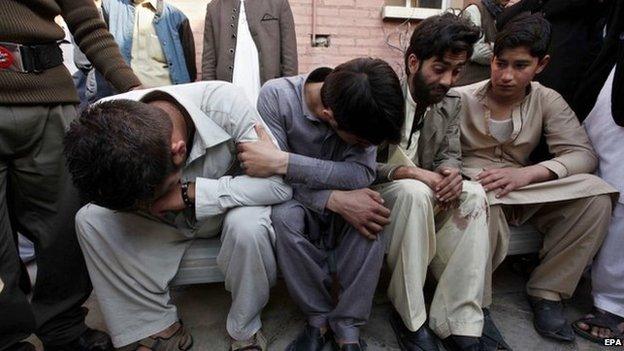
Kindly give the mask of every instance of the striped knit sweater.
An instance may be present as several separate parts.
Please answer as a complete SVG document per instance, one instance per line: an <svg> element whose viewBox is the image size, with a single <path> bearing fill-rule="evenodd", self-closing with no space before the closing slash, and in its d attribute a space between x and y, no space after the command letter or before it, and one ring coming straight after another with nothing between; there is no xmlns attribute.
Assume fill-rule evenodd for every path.
<svg viewBox="0 0 624 351"><path fill-rule="evenodd" d="M63 17L80 48L100 73L118 90L123 92L141 84L123 59L113 38L99 14L93 0L0 0L0 42L11 42L23 44L40 44L58 41L64 38L64 31L53 21L58 14ZM21 73L0 69L0 104L7 105L77 103L79 100L71 77L65 66L61 65L39 73Z"/></svg>

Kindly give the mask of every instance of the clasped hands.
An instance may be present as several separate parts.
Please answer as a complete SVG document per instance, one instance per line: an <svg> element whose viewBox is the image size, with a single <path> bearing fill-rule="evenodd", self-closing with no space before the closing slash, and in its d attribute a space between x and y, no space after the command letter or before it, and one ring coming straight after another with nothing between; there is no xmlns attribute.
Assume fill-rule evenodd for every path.
<svg viewBox="0 0 624 351"><path fill-rule="evenodd" d="M418 180L426 184L429 188L433 190L435 198L441 208L448 209L457 205L457 201L462 191L462 178L459 169L450 167L441 166L435 171L431 171L417 167L407 166L401 166L395 170L393 180L406 179L413 179Z"/></svg>

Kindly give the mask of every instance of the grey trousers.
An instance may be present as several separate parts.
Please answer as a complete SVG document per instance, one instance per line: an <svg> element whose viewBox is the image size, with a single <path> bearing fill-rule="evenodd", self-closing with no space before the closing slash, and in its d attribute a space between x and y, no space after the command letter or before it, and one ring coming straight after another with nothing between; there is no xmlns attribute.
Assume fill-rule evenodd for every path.
<svg viewBox="0 0 624 351"><path fill-rule="evenodd" d="M181 260L195 235L190 229L182 229L134 213L116 212L91 204L82 208L75 217L78 236L101 310L115 347L121 347L163 330L178 320L176 307L170 302L169 284L177 272ZM230 209L222 219L223 223L208 223L201 228L209 237L221 234L222 245L216 260L225 277L225 288L232 293L232 303L227 319L227 332L236 340L247 340L261 328L260 312L268 301L270 288L276 281L276 265L273 247L274 234L270 221L270 206L247 206ZM214 229L212 234L204 230L208 226Z"/></svg>
<svg viewBox="0 0 624 351"><path fill-rule="evenodd" d="M84 321L86 310L81 306L91 293L89 278L75 234L73 218L80 206L77 192L73 186L62 155L62 141L65 131L76 116L74 104L52 106L0 106L0 351L34 332L47 347L75 340L86 328ZM38 270L32 298L30 302L20 287L20 277L23 272L17 251L16 240L18 231L34 242Z"/></svg>
<svg viewBox="0 0 624 351"><path fill-rule="evenodd" d="M315 327L330 326L339 341L356 343L359 339L359 327L366 323L371 312L372 302L384 256L384 244L380 237L376 240L367 239L336 215L320 215L311 211L294 199L273 207L271 218L276 232L276 249L279 265L290 294L306 316L310 324ZM332 277L329 270L335 268L339 284L337 305L332 298ZM335 264L329 262L335 257ZM333 246L333 254L328 250Z"/></svg>

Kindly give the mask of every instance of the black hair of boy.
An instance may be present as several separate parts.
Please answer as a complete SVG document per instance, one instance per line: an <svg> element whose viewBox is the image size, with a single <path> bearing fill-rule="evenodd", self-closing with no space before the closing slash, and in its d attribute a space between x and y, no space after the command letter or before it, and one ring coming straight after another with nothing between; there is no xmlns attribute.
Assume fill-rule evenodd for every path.
<svg viewBox="0 0 624 351"><path fill-rule="evenodd" d="M504 26L497 34L493 51L494 56L499 56L504 50L522 47L527 47L532 57L536 57L541 60L547 55L551 37L551 24L540 14L521 13L509 21Z"/></svg>
<svg viewBox="0 0 624 351"><path fill-rule="evenodd" d="M156 188L175 170L171 153L171 137L173 126L169 117L163 110L144 103L128 100L114 100L96 104L83 111L79 118L72 123L64 139L64 153L73 182L84 200L114 210L129 210L153 200Z"/></svg>
<svg viewBox="0 0 624 351"><path fill-rule="evenodd" d="M321 89L321 99L324 106L332 111L339 129L356 135L377 146L383 142L396 143L400 141L402 127L404 120L404 100L400 81L395 71L384 60L369 58L357 58L341 64L328 74Z"/></svg>

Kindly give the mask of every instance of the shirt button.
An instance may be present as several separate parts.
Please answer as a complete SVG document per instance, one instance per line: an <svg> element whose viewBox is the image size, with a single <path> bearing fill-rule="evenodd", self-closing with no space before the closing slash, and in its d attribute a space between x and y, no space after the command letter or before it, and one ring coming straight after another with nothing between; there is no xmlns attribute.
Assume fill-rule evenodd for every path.
<svg viewBox="0 0 624 351"><path fill-rule="evenodd" d="M233 66L229 66L228 68L229 70L233 70Z"/></svg>
<svg viewBox="0 0 624 351"><path fill-rule="evenodd" d="M232 13L236 13L237 11L237 9L235 8L233 8Z"/></svg>
<svg viewBox="0 0 624 351"><path fill-rule="evenodd" d="M230 54L234 54L235 50L232 48L230 49L229 50Z"/></svg>
<svg viewBox="0 0 624 351"><path fill-rule="evenodd" d="M233 15L231 17L232 20L235 20L236 17Z"/></svg>
<svg viewBox="0 0 624 351"><path fill-rule="evenodd" d="M232 22L230 25L231 28L234 28L234 24Z"/></svg>

